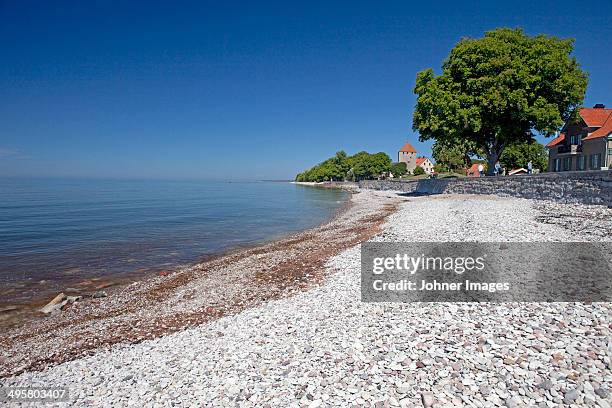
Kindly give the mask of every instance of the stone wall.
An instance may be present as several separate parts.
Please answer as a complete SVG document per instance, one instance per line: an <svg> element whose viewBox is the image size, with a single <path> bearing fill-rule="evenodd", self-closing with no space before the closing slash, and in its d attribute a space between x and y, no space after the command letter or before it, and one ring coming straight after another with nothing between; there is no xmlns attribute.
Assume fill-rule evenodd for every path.
<svg viewBox="0 0 612 408"><path fill-rule="evenodd" d="M552 200L565 203L575 203L594 204L612 206L612 170L604 170L602 171L593 171L546 173L541 174L475 178L426 179L417 181L366 180L359 182L359 188L383 190L393 190L419 194L489 194L533 199Z"/></svg>

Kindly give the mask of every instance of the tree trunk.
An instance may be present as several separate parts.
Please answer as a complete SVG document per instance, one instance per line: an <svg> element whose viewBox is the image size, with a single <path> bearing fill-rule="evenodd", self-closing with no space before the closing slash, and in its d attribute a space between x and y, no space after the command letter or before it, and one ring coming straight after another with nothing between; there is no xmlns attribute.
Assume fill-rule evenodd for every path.
<svg viewBox="0 0 612 408"><path fill-rule="evenodd" d="M499 160L503 151L504 147L503 145L495 145L490 148L488 152L487 158L488 164L487 171L487 175L491 176L494 175L495 167L496 162Z"/></svg>
<svg viewBox="0 0 612 408"><path fill-rule="evenodd" d="M487 170L486 172L488 176L490 176L494 175L495 164L499 158L499 157L500 156L495 153L490 153L487 159L488 160L487 165Z"/></svg>

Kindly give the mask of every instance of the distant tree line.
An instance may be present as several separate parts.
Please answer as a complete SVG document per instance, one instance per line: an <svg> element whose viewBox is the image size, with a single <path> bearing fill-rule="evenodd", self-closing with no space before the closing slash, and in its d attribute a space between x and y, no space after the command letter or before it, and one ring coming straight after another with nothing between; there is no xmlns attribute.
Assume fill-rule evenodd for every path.
<svg viewBox="0 0 612 408"><path fill-rule="evenodd" d="M339 151L332 157L301 173L296 176L295 180L301 182L343 181L356 181L377 178L383 173L392 172L396 177L406 173L406 167L405 163L393 163L388 155L382 152L371 154L364 151L358 153L352 156L348 156L344 151Z"/></svg>

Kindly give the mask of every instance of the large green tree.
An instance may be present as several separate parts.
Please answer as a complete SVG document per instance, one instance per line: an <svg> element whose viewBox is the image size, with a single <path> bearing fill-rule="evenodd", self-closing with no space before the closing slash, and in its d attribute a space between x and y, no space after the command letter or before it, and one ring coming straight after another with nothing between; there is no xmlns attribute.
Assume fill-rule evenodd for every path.
<svg viewBox="0 0 612 408"><path fill-rule="evenodd" d="M502 155L506 146L531 141L535 131L548 136L553 135L583 102L588 78L572 55L574 41L545 35L529 36L520 29L501 28L488 32L480 39L464 38L458 42L442 65L442 75L436 76L431 68L418 73L414 90L417 95L417 101L413 117L413 128L419 131L421 140L433 139L451 144L467 140L482 150L489 164L489 171L493 172L494 164Z"/></svg>

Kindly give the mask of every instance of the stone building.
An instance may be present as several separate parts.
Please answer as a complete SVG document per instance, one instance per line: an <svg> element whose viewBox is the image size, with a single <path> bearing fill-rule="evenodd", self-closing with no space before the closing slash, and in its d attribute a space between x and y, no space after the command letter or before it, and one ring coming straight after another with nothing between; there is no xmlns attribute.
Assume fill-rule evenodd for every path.
<svg viewBox="0 0 612 408"><path fill-rule="evenodd" d="M591 108L580 108L579 113L579 118L573 121L568 121L563 127L559 135L546 145L549 152L549 159L548 170L553 172L566 171L598 170L609 168L612 164L612 109L606 109L603 104L598 104Z"/></svg>
<svg viewBox="0 0 612 408"><path fill-rule="evenodd" d="M416 161L416 151L410 143L406 143L398 152L398 162L402 162L406 163L407 171L408 173L412 173L417 166Z"/></svg>

